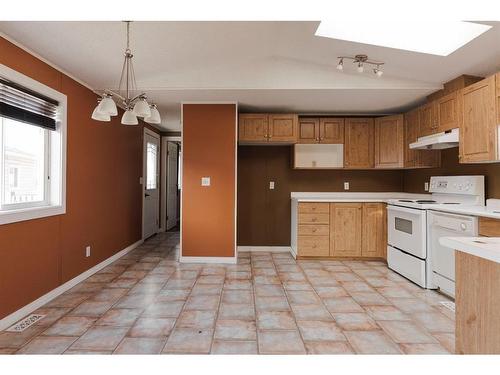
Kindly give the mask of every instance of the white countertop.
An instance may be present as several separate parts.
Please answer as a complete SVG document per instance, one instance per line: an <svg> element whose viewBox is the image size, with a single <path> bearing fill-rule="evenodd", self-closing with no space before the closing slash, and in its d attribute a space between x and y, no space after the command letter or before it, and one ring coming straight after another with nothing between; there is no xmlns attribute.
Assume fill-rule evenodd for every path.
<svg viewBox="0 0 500 375"><path fill-rule="evenodd" d="M439 241L444 246L466 253L492 261L500 264L500 237L442 237Z"/></svg>
<svg viewBox="0 0 500 375"><path fill-rule="evenodd" d="M291 192L291 199L300 202L386 202L392 199L430 199L430 194L419 194L396 192Z"/></svg>
<svg viewBox="0 0 500 375"><path fill-rule="evenodd" d="M311 192L292 192L291 197L292 201L299 202L387 202L392 199L431 199L431 194L420 194L397 192ZM436 211L475 216L487 217L500 220L500 210L489 208L485 206L474 206L437 204L428 209Z"/></svg>

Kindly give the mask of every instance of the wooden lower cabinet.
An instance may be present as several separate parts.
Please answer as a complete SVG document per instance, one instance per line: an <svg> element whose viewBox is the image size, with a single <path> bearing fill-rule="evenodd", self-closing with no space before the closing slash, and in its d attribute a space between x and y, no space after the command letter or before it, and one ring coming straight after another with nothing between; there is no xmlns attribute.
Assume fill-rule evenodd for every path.
<svg viewBox="0 0 500 375"><path fill-rule="evenodd" d="M362 231L362 203L333 203L330 208L330 226L331 230L330 239L330 255L344 257L361 257Z"/></svg>
<svg viewBox="0 0 500 375"><path fill-rule="evenodd" d="M387 222L386 205L382 203L319 203L299 203L298 212L297 243L298 257L366 258L386 259L387 234Z"/></svg>

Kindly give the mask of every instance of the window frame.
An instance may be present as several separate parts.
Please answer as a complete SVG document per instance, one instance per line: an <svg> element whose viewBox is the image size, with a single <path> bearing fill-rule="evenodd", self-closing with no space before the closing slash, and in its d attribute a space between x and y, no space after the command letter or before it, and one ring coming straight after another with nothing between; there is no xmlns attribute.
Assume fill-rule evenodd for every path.
<svg viewBox="0 0 500 375"><path fill-rule="evenodd" d="M44 140L44 157L44 176L45 180L43 201L32 203L19 203L2 205L0 200L0 225L62 214L66 214L66 152L67 130L67 99L66 95L16 71L0 64L0 75L27 88L44 95L59 102L57 114L55 131L45 129ZM1 128L2 133L0 146L2 149L0 153L0 183L4 184L3 151L3 124ZM0 119L1 124L4 121Z"/></svg>

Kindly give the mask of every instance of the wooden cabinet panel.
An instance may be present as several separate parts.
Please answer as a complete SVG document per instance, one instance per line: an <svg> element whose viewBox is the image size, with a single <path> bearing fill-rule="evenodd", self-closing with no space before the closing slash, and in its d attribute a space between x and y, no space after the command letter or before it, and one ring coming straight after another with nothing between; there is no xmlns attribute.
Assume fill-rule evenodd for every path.
<svg viewBox="0 0 500 375"><path fill-rule="evenodd" d="M459 146L460 162L468 163L494 161L498 160L498 154L497 150L498 144L497 132L498 134L497 124L498 116L496 108L499 93L496 90L496 80L494 75L481 81L467 87L462 90L462 94L458 96L460 101L459 107L460 111L460 142Z"/></svg>
<svg viewBox="0 0 500 375"><path fill-rule="evenodd" d="M268 116L269 120L269 142L280 143L296 143L297 139L297 135L298 119L297 115L291 114L283 114L275 115L273 114Z"/></svg>
<svg viewBox="0 0 500 375"><path fill-rule="evenodd" d="M327 213L299 213L298 216L298 220L299 224L328 224L329 222L329 214Z"/></svg>
<svg viewBox="0 0 500 375"><path fill-rule="evenodd" d="M329 236L310 236L304 235L298 237L298 256L305 256L324 257L329 255Z"/></svg>
<svg viewBox="0 0 500 375"><path fill-rule="evenodd" d="M420 124L419 123L420 135L418 136L424 136L434 134L438 132L438 126L436 106L436 102L431 102L420 107L420 114L419 118Z"/></svg>
<svg viewBox="0 0 500 375"><path fill-rule="evenodd" d="M497 313L500 309L500 264L462 252L456 250L455 254L456 296L455 302L456 308L456 354L500 354L500 314Z"/></svg>
<svg viewBox="0 0 500 375"><path fill-rule="evenodd" d="M303 235L322 236L329 236L330 232L330 228L328 224L317 224L319 225L311 224L299 224L298 229L298 234L299 236Z"/></svg>
<svg viewBox="0 0 500 375"><path fill-rule="evenodd" d="M313 202L300 202L298 205L298 209L299 213L329 213L330 205L329 203Z"/></svg>
<svg viewBox="0 0 500 375"><path fill-rule="evenodd" d="M321 118L319 125L319 142L326 144L344 144L344 118Z"/></svg>
<svg viewBox="0 0 500 375"><path fill-rule="evenodd" d="M455 128L459 128L459 123L458 94L456 91L441 98L436 101L436 109L438 125L438 129L437 132L443 132Z"/></svg>
<svg viewBox="0 0 500 375"><path fill-rule="evenodd" d="M500 220L493 219L484 217L480 217L479 220L479 236L496 237L500 237Z"/></svg>
<svg viewBox="0 0 500 375"><path fill-rule="evenodd" d="M380 117L375 119L375 168L402 168L404 165L404 120L403 115L390 116Z"/></svg>
<svg viewBox="0 0 500 375"><path fill-rule="evenodd" d="M239 126L239 134L238 138L240 142L259 143L268 143L268 114L240 114L239 117L238 128Z"/></svg>
<svg viewBox="0 0 500 375"><path fill-rule="evenodd" d="M362 203L332 203L330 207L330 226L331 230L330 241L330 256L353 257L357 257L361 256L362 220Z"/></svg>
<svg viewBox="0 0 500 375"><path fill-rule="evenodd" d="M405 159L404 166L410 168L417 167L418 161L418 150L413 150L409 148L409 144L416 142L420 132L419 127L419 116L420 112L419 109L415 109L406 113L404 116L405 128Z"/></svg>
<svg viewBox="0 0 500 375"><path fill-rule="evenodd" d="M320 120L317 118L300 118L298 125L298 143L308 144L313 143L319 143L319 126Z"/></svg>
<svg viewBox="0 0 500 375"><path fill-rule="evenodd" d="M360 169L373 168L374 164L374 123L372 118L347 118L345 121L345 134L344 157L344 164L346 168L356 168Z"/></svg>
<svg viewBox="0 0 500 375"><path fill-rule="evenodd" d="M364 257L375 257L386 258L387 236L387 214L386 205L382 203L364 203L362 211L362 248L361 255Z"/></svg>

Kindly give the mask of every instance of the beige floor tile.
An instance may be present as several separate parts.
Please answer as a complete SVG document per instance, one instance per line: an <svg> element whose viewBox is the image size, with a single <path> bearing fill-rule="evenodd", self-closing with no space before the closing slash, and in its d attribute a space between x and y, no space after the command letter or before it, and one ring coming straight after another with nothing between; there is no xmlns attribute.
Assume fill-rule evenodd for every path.
<svg viewBox="0 0 500 375"><path fill-rule="evenodd" d="M287 330L292 330L297 328L295 320L291 312L283 311L263 311L257 313L257 323L259 330L276 330L280 329Z"/></svg>
<svg viewBox="0 0 500 375"><path fill-rule="evenodd" d="M379 324L383 329L395 342L400 343L437 343L436 339L434 338L422 328L418 326L414 323L409 321L379 321L378 325Z"/></svg>
<svg viewBox="0 0 500 375"><path fill-rule="evenodd" d="M65 316L60 319L53 325L43 332L43 335L54 336L80 336L86 332L94 323L98 319L91 317L81 317Z"/></svg>
<svg viewBox="0 0 500 375"><path fill-rule="evenodd" d="M51 325L59 319L67 314L71 311L71 308L65 308L53 307L49 308L47 307L43 307L36 310L32 313L35 314L46 315L36 323L36 326L46 327Z"/></svg>
<svg viewBox="0 0 500 375"><path fill-rule="evenodd" d="M327 298L323 299L323 302L331 313L359 312L364 312L363 308L358 304L350 297L341 297L337 298Z"/></svg>
<svg viewBox="0 0 500 375"><path fill-rule="evenodd" d="M71 346L71 349L100 350L107 351L115 349L126 334L129 328L119 327L114 327L100 326L98 327L92 327Z"/></svg>
<svg viewBox="0 0 500 375"><path fill-rule="evenodd" d="M376 292L353 292L352 291L351 296L358 304L362 306L371 305L391 305L391 302L389 301L381 295Z"/></svg>
<svg viewBox="0 0 500 375"><path fill-rule="evenodd" d="M256 285L254 289L255 291L255 295L259 297L285 297L285 292L282 286L280 285Z"/></svg>
<svg viewBox="0 0 500 375"><path fill-rule="evenodd" d="M258 354L257 345L257 341L230 341L214 340L212 348L211 354L226 354L249 355Z"/></svg>
<svg viewBox="0 0 500 375"><path fill-rule="evenodd" d="M99 317L105 314L112 306L114 302L102 302L92 301L88 300L79 305L67 315L74 316L84 316Z"/></svg>
<svg viewBox="0 0 500 375"><path fill-rule="evenodd" d="M132 295L125 295L112 307L117 308L140 308L144 309L150 307L155 298L153 295L141 294L136 294Z"/></svg>
<svg viewBox="0 0 500 375"><path fill-rule="evenodd" d="M409 354L451 354L444 348L438 344L399 344L404 353Z"/></svg>
<svg viewBox="0 0 500 375"><path fill-rule="evenodd" d="M384 296L386 297L405 298L413 298L413 295L409 292L403 288L395 286L383 286L385 287L378 288L378 292Z"/></svg>
<svg viewBox="0 0 500 375"><path fill-rule="evenodd" d="M162 289L165 284L166 283L154 283L142 281L138 283L128 292L129 295L138 294L146 294L157 295Z"/></svg>
<svg viewBox="0 0 500 375"><path fill-rule="evenodd" d="M316 294L317 293L320 297L321 298L332 298L343 297L347 297L349 296L347 292L343 287L339 286L317 286L319 287L315 287Z"/></svg>
<svg viewBox="0 0 500 375"><path fill-rule="evenodd" d="M162 338L168 336L174 327L176 320L175 318L156 318L140 317L132 327L126 336L135 337L141 337Z"/></svg>
<svg viewBox="0 0 500 375"><path fill-rule="evenodd" d="M389 298L390 301L398 308L404 312L409 314L419 312L430 312L435 311L431 306L421 300L417 298Z"/></svg>
<svg viewBox="0 0 500 375"><path fill-rule="evenodd" d="M220 297L219 295L191 295L188 299L185 305L185 310L217 310L219 305Z"/></svg>
<svg viewBox="0 0 500 375"><path fill-rule="evenodd" d="M208 354L210 351L212 340L213 330L204 330L181 328L175 328L170 335L164 348L162 353L177 353L204 354Z"/></svg>
<svg viewBox="0 0 500 375"><path fill-rule="evenodd" d="M219 314L218 319L226 319L247 320L255 320L255 309L254 304L232 304L222 303L219 310Z"/></svg>
<svg viewBox="0 0 500 375"><path fill-rule="evenodd" d="M143 338L125 337L120 343L116 349L115 348L114 354L159 354L161 351L165 343L165 339L151 338Z"/></svg>
<svg viewBox="0 0 500 375"><path fill-rule="evenodd" d="M191 291L188 289L162 289L157 296L155 300L160 301L186 301Z"/></svg>
<svg viewBox="0 0 500 375"><path fill-rule="evenodd" d="M423 313L416 313L412 314L412 318L426 328L429 332L436 333L445 333L443 332L454 333L455 331L455 322L439 312L425 312Z"/></svg>
<svg viewBox="0 0 500 375"><path fill-rule="evenodd" d="M315 321L298 321L297 324L301 333L303 340L308 341L345 341L346 339L341 330L335 322Z"/></svg>
<svg viewBox="0 0 500 375"><path fill-rule="evenodd" d="M109 309L96 323L96 325L111 326L117 326L128 327L132 326L142 312L142 309Z"/></svg>
<svg viewBox="0 0 500 375"><path fill-rule="evenodd" d="M22 332L0 332L0 348L4 349L9 348L20 348L24 345L34 337L40 334L44 329L44 327L38 326L33 326Z"/></svg>
<svg viewBox="0 0 500 375"><path fill-rule="evenodd" d="M46 305L46 307L62 307L73 308L89 298L93 294L89 293L64 293L53 300Z"/></svg>
<svg viewBox="0 0 500 375"><path fill-rule="evenodd" d="M375 290L373 287L366 283L361 281L345 281L341 283L342 287L350 293L355 292L375 292Z"/></svg>
<svg viewBox="0 0 500 375"><path fill-rule="evenodd" d="M252 284L250 280L230 279L228 279L224 284L224 289L227 290L252 290L253 285Z"/></svg>
<svg viewBox="0 0 500 375"><path fill-rule="evenodd" d="M259 311L289 311L290 307L288 301L285 297L256 297L255 299L256 309Z"/></svg>
<svg viewBox="0 0 500 375"><path fill-rule="evenodd" d="M222 285L220 284L200 284L196 283L191 292L191 295L218 295L222 293Z"/></svg>
<svg viewBox="0 0 500 375"><path fill-rule="evenodd" d="M74 343L77 337L51 336L40 336L35 338L31 341L25 346L16 353L18 354L61 354Z"/></svg>
<svg viewBox="0 0 500 375"><path fill-rule="evenodd" d="M155 301L144 311L143 316L148 317L160 317L165 318L170 317L174 318L178 317L184 305L184 301L171 301L165 302L159 301Z"/></svg>
<svg viewBox="0 0 500 375"><path fill-rule="evenodd" d="M291 290L287 291L287 297L290 303L295 304L299 304L303 305L308 304L316 304L320 302L319 298L315 292L307 291L296 291Z"/></svg>
<svg viewBox="0 0 500 375"><path fill-rule="evenodd" d="M298 331L258 331L258 337L259 353L264 354L304 354L306 353L304 344Z"/></svg>
<svg viewBox="0 0 500 375"><path fill-rule="evenodd" d="M346 342L336 341L328 341L310 342L306 341L305 346L308 354L354 354L354 352L350 345Z"/></svg>
<svg viewBox="0 0 500 375"><path fill-rule="evenodd" d="M215 310L187 310L182 312L178 318L177 323L177 327L182 328L198 328L203 329L214 328L217 311Z"/></svg>
<svg viewBox="0 0 500 375"><path fill-rule="evenodd" d="M256 331L256 326L255 321L243 320L218 320L216 324L215 333L214 338L221 340L256 340L257 336Z"/></svg>
<svg viewBox="0 0 500 375"><path fill-rule="evenodd" d="M312 304L302 305L292 304L291 307L296 320L317 320L328 321L333 319L329 311L325 308L323 304Z"/></svg>
<svg viewBox="0 0 500 375"><path fill-rule="evenodd" d="M447 351L451 353L455 353L455 334L453 333L436 333L432 335L438 340L438 341Z"/></svg>
<svg viewBox="0 0 500 375"><path fill-rule="evenodd" d="M376 320L409 320L411 319L409 315L405 314L394 306L388 306L382 305L380 306L364 306L364 308L371 317Z"/></svg>
<svg viewBox="0 0 500 375"><path fill-rule="evenodd" d="M295 281L285 281L287 282L283 282L283 287L288 291L314 291L313 287L312 286L309 282L305 281L301 282Z"/></svg>
<svg viewBox="0 0 500 375"><path fill-rule="evenodd" d="M368 314L364 313L333 313L334 318L337 324L344 330L376 330L381 328L377 324Z"/></svg>
<svg viewBox="0 0 500 375"><path fill-rule="evenodd" d="M278 276L259 276L255 275L253 279L254 280L254 284L272 284L279 285L282 283L281 282Z"/></svg>
<svg viewBox="0 0 500 375"><path fill-rule="evenodd" d="M348 331L344 333L349 342L356 352L360 354L401 354L402 352L398 346L391 340L391 338L381 331Z"/></svg>

